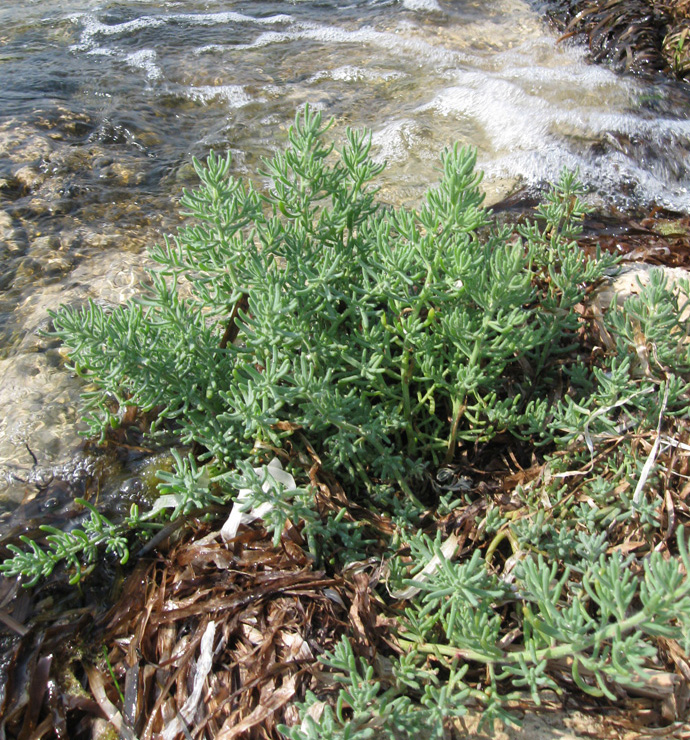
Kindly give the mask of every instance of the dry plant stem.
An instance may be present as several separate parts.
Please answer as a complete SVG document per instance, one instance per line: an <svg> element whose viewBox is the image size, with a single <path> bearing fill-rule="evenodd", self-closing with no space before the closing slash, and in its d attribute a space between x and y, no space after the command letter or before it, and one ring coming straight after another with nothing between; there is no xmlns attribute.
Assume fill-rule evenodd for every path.
<svg viewBox="0 0 690 740"><path fill-rule="evenodd" d="M247 313L248 307L248 295L243 293L234 305L230 316L227 322L225 330L219 346L220 349L225 349L229 344L233 344L237 338L240 330L237 324L237 320L241 312Z"/></svg>

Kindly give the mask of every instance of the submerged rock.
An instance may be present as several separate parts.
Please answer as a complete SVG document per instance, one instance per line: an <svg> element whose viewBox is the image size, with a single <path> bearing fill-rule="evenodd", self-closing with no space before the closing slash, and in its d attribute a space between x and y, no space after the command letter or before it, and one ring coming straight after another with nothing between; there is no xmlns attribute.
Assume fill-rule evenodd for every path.
<svg viewBox="0 0 690 740"><path fill-rule="evenodd" d="M0 210L0 243L6 243L14 240L15 234L15 230L12 217L7 213Z"/></svg>
<svg viewBox="0 0 690 740"><path fill-rule="evenodd" d="M46 175L38 170L34 166L26 165L15 170L13 174L15 179L21 187L28 191L33 191L42 185L46 178Z"/></svg>

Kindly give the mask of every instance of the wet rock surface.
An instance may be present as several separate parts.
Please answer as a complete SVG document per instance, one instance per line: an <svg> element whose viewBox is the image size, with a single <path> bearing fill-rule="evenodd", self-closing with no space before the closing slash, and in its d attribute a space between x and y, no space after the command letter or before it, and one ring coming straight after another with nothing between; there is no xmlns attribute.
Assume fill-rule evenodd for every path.
<svg viewBox="0 0 690 740"><path fill-rule="evenodd" d="M11 493L16 476L25 477L26 469L32 462L28 448L35 452L40 467L46 467L68 458L80 445L78 410L84 383L64 369L64 361L55 341L42 333L51 328L48 312L56 310L62 305L83 305L90 299L115 305L122 303L141 291L147 279L144 267L147 262L138 255L105 248L99 259L101 273L97 278L93 273L93 266L87 260L70 272L69 286L57 281L45 285L42 291L29 293L15 306L15 319L25 330L12 354L0 359L0 402L5 412L0 419L0 498ZM40 237L41 247L48 252L35 262L42 274L49 268L52 259L61 259L61 243L55 236Z"/></svg>
<svg viewBox="0 0 690 740"><path fill-rule="evenodd" d="M22 498L22 483L29 470L50 470L52 465L69 460L81 443L77 411L82 384L67 372L53 342L40 334L51 325L48 313L64 303L82 304L91 299L117 304L140 292L145 275L141 253L176 222L171 201L160 189L134 195L133 188L140 188L157 164L147 147L133 144L123 133L104 132L102 123L85 113L58 106L35 114L31 123L11 118L0 123L0 256L3 268L0 274L0 399L4 412L0 419L0 500Z"/></svg>

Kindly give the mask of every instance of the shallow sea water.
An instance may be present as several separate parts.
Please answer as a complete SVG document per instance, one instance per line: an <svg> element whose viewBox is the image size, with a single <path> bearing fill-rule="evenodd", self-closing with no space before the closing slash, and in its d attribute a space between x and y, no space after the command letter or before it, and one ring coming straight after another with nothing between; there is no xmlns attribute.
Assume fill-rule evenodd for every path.
<svg viewBox="0 0 690 740"><path fill-rule="evenodd" d="M234 173L254 178L258 163L280 146L296 110L308 103L336 121L330 134L337 142L347 126L371 128L376 158L388 161L380 196L388 202L414 204L437 178L438 151L455 142L476 146L488 200L493 202L522 186L539 188L566 167L578 168L595 205L625 209L657 205L689 213L690 98L683 86L619 76L587 63L583 50L558 42L533 5L517 0L313 0L234 2L226 0L5 0L0 9L0 462L0 496L8 503L23 498L26 484L53 472L67 478L79 440L76 423L80 383L64 370L56 346L39 332L48 325L47 309L93 300L115 304L137 293L145 276L145 249L180 224L175 205L183 188L195 184L191 156L203 157L211 149L232 151Z"/></svg>

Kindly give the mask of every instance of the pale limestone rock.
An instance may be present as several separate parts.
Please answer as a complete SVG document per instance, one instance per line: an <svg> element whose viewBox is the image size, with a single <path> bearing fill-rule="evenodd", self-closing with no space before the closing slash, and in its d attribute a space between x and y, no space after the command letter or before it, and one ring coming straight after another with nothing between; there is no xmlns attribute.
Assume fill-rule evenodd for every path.
<svg viewBox="0 0 690 740"><path fill-rule="evenodd" d="M604 311L610 306L615 296L620 307L628 297L639 294L644 286L648 284L651 270L661 270L666 275L668 288L672 288L681 280L690 280L690 272L682 268L673 268L642 263L623 263L619 272L611 278L609 282L597 291L592 303L595 310ZM690 312L686 311L684 318L690 317Z"/></svg>

